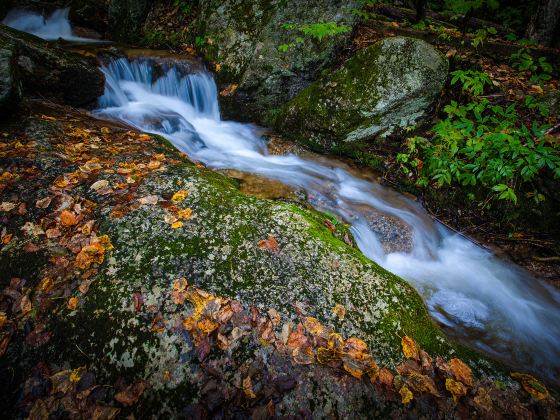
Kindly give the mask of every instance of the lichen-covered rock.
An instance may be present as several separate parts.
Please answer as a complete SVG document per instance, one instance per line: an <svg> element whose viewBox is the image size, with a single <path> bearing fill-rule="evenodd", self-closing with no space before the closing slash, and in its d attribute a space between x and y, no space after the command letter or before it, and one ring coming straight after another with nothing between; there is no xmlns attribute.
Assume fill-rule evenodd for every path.
<svg viewBox="0 0 560 420"><path fill-rule="evenodd" d="M97 66L76 54L65 51L54 45L32 35L21 32L0 24L0 44L9 45L17 51L17 59L18 69L25 93L33 95L39 94L44 97L76 106L86 106L94 103L103 92L104 86L104 76Z"/></svg>
<svg viewBox="0 0 560 420"><path fill-rule="evenodd" d="M448 65L446 59L428 43L417 39L398 37L385 39L358 52L337 71L323 77L299 93L281 112L276 121L276 125L279 130L290 137L321 151L330 151L344 143L368 140L389 135L395 130L416 124L428 115L431 106L443 87L447 76Z"/></svg>
<svg viewBox="0 0 560 420"><path fill-rule="evenodd" d="M352 26L356 19L351 10L359 7L360 2L356 0L341 2L329 0L300 1L296 0L261 0L257 1L237 0L200 0L199 5L198 32L208 40L203 49L206 58L220 65L219 80L221 84L234 83L239 86L234 95L222 98L222 108L227 115L245 119L250 118L262 121L270 120L275 110L316 78L321 70L332 64L337 50L348 39L349 33L325 38L320 42L306 36L303 43L284 52L278 50L279 45L291 43L301 33L283 28L283 24L306 24L324 22L334 22L338 24Z"/></svg>
<svg viewBox="0 0 560 420"><path fill-rule="evenodd" d="M0 42L0 116L7 115L15 108L22 98L22 92L21 83L18 76L17 71L16 53L14 48L8 44L4 44Z"/></svg>
<svg viewBox="0 0 560 420"><path fill-rule="evenodd" d="M2 202L22 202L27 211L18 213L20 206L3 213L13 235L0 250L0 289L10 290L10 296L18 296L10 284L23 285L35 312L12 324L12 337L6 354L0 358L0 368L18 366L15 376L0 385L2 393L14 388L40 360L51 366L90 366L100 383L115 383L120 376L130 383L142 381L149 387L142 408L152 413L165 412L174 414L209 390L201 383L206 371L182 323L193 309L188 302L179 305L173 296L174 280L184 277L189 284L216 295L239 300L246 309L253 304L263 313L275 308L280 319L276 326L278 336L284 335L282 323L298 322L298 310L331 326L346 337L355 336L366 340L377 362L391 367L402 360L400 336L410 335L431 354L450 355L455 350L433 324L417 292L403 280L383 270L341 239L348 231L341 227L333 234L324 224L325 216L289 203L258 199L241 194L234 182L212 171L198 167L180 157L176 151L122 129L100 129L83 115L66 117L68 109L61 114L18 122L15 128L1 127L10 133L2 152L20 167L10 164L0 196ZM369 401L364 383L349 382L342 397L332 392L333 383L314 369L309 376L284 358L269 368L304 377L290 386L282 385L287 401L293 400L293 406L284 407L286 414L296 414L300 397L308 402L325 398L336 413L351 411L354 403L365 414ZM248 359L274 361L273 348L264 341L249 345L242 337L253 332L250 323L233 334L241 338L227 365L220 368L239 375ZM106 234L112 244L96 264L86 263L89 241ZM0 308L11 321L19 311L8 295L0 296ZM62 220L61 207L80 213L78 225L72 218L53 232L53 221ZM178 227L170 225L169 214L191 208ZM304 389L321 388L326 395L311 396L293 391L299 382ZM333 311L336 303L347 308L343 321ZM274 238L272 246L261 245L269 237ZM235 384L237 380L230 375L223 379ZM29 336L41 324L45 328ZM180 199L173 195L182 189ZM43 200L51 195L52 203Z"/></svg>

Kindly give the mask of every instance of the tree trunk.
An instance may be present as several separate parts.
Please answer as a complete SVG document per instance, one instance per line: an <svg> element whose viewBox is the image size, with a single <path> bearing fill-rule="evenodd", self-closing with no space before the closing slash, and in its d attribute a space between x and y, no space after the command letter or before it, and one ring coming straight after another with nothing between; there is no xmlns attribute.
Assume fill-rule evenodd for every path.
<svg viewBox="0 0 560 420"><path fill-rule="evenodd" d="M426 6L427 0L415 0L416 14L416 22L420 22L426 18Z"/></svg>
<svg viewBox="0 0 560 420"><path fill-rule="evenodd" d="M560 0L540 0L536 12L532 17L527 29L526 36L527 38L545 46L552 46L554 39L560 20Z"/></svg>

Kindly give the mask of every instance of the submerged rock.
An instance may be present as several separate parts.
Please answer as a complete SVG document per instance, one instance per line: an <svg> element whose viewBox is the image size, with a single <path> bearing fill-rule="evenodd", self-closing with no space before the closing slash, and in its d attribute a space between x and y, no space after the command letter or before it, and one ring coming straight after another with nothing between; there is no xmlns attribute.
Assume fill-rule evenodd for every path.
<svg viewBox="0 0 560 420"><path fill-rule="evenodd" d="M198 32L208 40L202 49L207 59L219 63L221 67L218 77L220 84L233 83L239 86L234 95L222 98L222 107L226 115L263 121L270 120L276 108L283 104L316 78L321 70L333 63L337 49L351 36L349 32L326 38L321 41L314 40L309 36L304 36L295 29L284 29L284 24L309 24L323 22L335 22L340 25L352 26L356 20L351 10L359 8L360 1L355 0L343 2L324 0L299 1L295 0L224 1L216 0L200 0L199 5ZM303 42L285 52L278 51L279 45L292 43L299 36L303 36Z"/></svg>
<svg viewBox="0 0 560 420"><path fill-rule="evenodd" d="M9 44L0 42L0 116L9 114L17 105L20 101L22 97L22 91L21 82L19 79L17 71L16 52L14 47Z"/></svg>
<svg viewBox="0 0 560 420"><path fill-rule="evenodd" d="M321 78L298 94L281 112L276 121L276 127L287 136L321 151L331 151L342 144L385 137L393 132L419 123L427 116L433 103L443 87L447 76L448 65L446 59L428 43L418 39L395 37L383 40L358 52L337 71Z"/></svg>
<svg viewBox="0 0 560 420"><path fill-rule="evenodd" d="M17 51L17 70L20 74L24 92L33 95L37 94L56 101L60 101L73 106L86 106L94 103L104 90L104 76L97 66L76 54L65 51L53 44L29 34L23 33L0 24L0 45L8 45L12 51Z"/></svg>

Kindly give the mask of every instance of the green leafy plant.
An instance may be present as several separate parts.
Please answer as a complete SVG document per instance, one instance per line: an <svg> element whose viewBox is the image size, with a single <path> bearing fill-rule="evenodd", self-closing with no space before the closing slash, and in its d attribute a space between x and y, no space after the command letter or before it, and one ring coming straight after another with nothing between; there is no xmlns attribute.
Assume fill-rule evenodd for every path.
<svg viewBox="0 0 560 420"><path fill-rule="evenodd" d="M527 48L521 48L518 52L511 55L512 67L523 72L527 72L531 74L529 81L531 83L539 83L550 80L553 69L551 64L547 61L546 57L541 57L537 60L534 59Z"/></svg>
<svg viewBox="0 0 560 420"><path fill-rule="evenodd" d="M183 0L175 0L175 5L182 13L186 15L190 13L192 9L192 5L188 2Z"/></svg>
<svg viewBox="0 0 560 420"><path fill-rule="evenodd" d="M397 155L397 160L406 173L416 172L417 184L426 186L432 181L441 186L456 184L467 186L481 185L488 188L496 199L510 201L516 204L518 191L521 185L530 181L545 170L549 170L556 178L560 177L560 154L550 138L545 137L544 133L547 127L533 121L530 128L521 121L516 111L516 102L512 103L507 106L493 105L485 98L463 105L453 101L443 109L448 117L436 123L432 129L434 135L431 141L423 137L413 137L408 140L406 151Z"/></svg>
<svg viewBox="0 0 560 420"><path fill-rule="evenodd" d="M458 82L462 84L462 90L466 91L470 93L475 96L483 95L485 86L487 85L492 86L492 81L486 73L478 71L472 70L457 70L451 73L452 77L451 81L451 85L455 85Z"/></svg>
<svg viewBox="0 0 560 420"><path fill-rule="evenodd" d="M492 10L498 9L499 5L499 0L444 0L444 8L454 13L463 15L473 10L485 8Z"/></svg>
<svg viewBox="0 0 560 420"><path fill-rule="evenodd" d="M495 35L497 34L497 30L493 27L489 27L485 29L478 29L478 30L474 32L474 37L472 41L472 46L476 48L480 45L482 45L485 40L491 35Z"/></svg>
<svg viewBox="0 0 560 420"><path fill-rule="evenodd" d="M531 96L526 96L524 102L524 106L529 109L533 109L537 110L542 117L548 117L550 114L548 107L544 104L538 101L535 97Z"/></svg>
<svg viewBox="0 0 560 420"><path fill-rule="evenodd" d="M198 48L200 48L204 46L207 42L207 37L202 36L202 37L197 35L195 38L195 46Z"/></svg>
<svg viewBox="0 0 560 420"><path fill-rule="evenodd" d="M351 27L342 24L340 25L335 22L319 22L321 23L307 24L302 24L304 25L287 23L282 25L283 29L295 31L320 42L325 38L334 36L351 31ZM298 35L293 42L287 44L283 44L278 47L278 50L282 52L286 52L297 45L304 43L304 38Z"/></svg>

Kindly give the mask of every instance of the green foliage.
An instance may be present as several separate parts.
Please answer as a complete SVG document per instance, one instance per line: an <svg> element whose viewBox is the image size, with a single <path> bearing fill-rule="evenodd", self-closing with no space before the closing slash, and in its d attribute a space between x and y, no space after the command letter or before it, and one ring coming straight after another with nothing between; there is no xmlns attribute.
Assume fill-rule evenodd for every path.
<svg viewBox="0 0 560 420"><path fill-rule="evenodd" d="M511 58L512 60L512 67L523 72L527 72L531 74L529 81L531 83L541 83L550 80L553 69L551 64L547 61L546 57L541 57L535 61L527 48L522 48L516 53L512 54Z"/></svg>
<svg viewBox="0 0 560 420"><path fill-rule="evenodd" d="M550 113L547 106L544 104L538 101L535 97L531 96L526 96L524 102L524 106L528 109L533 109L537 110L542 117L548 117Z"/></svg>
<svg viewBox="0 0 560 420"><path fill-rule="evenodd" d="M454 13L464 15L470 11L484 8L492 10L498 9L499 5L499 0L444 0L444 8Z"/></svg>
<svg viewBox="0 0 560 420"><path fill-rule="evenodd" d="M474 32L474 38L472 42L473 47L477 48L480 44L481 46L485 40L491 35L495 35L497 34L497 30L493 27L489 27L485 29L478 29L478 30Z"/></svg>
<svg viewBox="0 0 560 420"><path fill-rule="evenodd" d="M556 178L560 177L560 154L551 140L543 135L546 128L533 121L530 128L521 122L516 110L516 102L508 106L492 105L487 99L481 99L462 106L454 101L444 108L447 118L436 123L432 130L434 134L432 141L422 137L415 137L408 140L407 151L396 156L406 174L415 171L418 176L417 184L425 186L429 184L430 180L440 185L459 184L465 186L481 185L490 189L497 199L517 202L517 190L523 182L528 182L546 170L550 171ZM535 201L542 198L542 194L536 193Z"/></svg>
<svg viewBox="0 0 560 420"><path fill-rule="evenodd" d="M182 0L175 0L174 3L177 8L184 14L186 15L190 14L191 10L192 10L192 6L189 2Z"/></svg>
<svg viewBox="0 0 560 420"><path fill-rule="evenodd" d="M282 25L283 29L295 31L320 42L325 38L335 36L342 33L346 33L350 31L351 27L344 25L340 25L335 22L322 22L318 23L301 25L297 24L286 23ZM278 50L282 52L286 52L291 48L304 43L304 38L298 35L294 40L294 41L288 44L283 44L278 47Z"/></svg>
<svg viewBox="0 0 560 420"><path fill-rule="evenodd" d="M475 96L483 95L485 85L492 85L492 81L486 73L478 71L472 70L458 70L451 73L452 77L451 81L451 85L454 85L458 82L462 83L462 90L466 91L470 93Z"/></svg>
<svg viewBox="0 0 560 420"><path fill-rule="evenodd" d="M195 46L198 48L200 48L204 46L207 42L207 37L202 36L202 37L197 35L195 38Z"/></svg>

